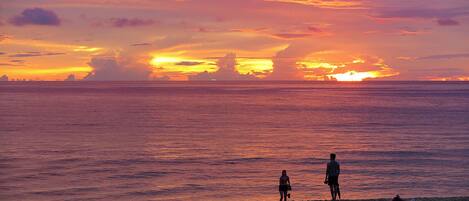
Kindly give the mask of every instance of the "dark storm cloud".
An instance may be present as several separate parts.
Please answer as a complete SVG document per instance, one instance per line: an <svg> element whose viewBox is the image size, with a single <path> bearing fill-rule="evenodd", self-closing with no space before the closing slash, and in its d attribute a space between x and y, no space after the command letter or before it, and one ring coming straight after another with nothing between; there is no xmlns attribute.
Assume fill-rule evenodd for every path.
<svg viewBox="0 0 469 201"><path fill-rule="evenodd" d="M30 9L25 9L20 15L16 16L13 17L9 20L10 24L17 26L30 25L42 25L53 26L57 26L61 24L61 21L57 15L52 11L40 8L32 8Z"/></svg>

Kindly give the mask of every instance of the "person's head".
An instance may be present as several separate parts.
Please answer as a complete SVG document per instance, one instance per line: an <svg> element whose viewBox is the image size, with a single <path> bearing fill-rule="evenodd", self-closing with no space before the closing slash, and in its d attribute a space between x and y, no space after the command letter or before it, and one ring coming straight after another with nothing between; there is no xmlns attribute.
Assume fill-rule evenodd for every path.
<svg viewBox="0 0 469 201"><path fill-rule="evenodd" d="M330 155L330 159L333 160L337 159L336 158L336 154L335 153L331 153Z"/></svg>
<svg viewBox="0 0 469 201"><path fill-rule="evenodd" d="M287 174L286 170L282 170L282 176L286 176Z"/></svg>

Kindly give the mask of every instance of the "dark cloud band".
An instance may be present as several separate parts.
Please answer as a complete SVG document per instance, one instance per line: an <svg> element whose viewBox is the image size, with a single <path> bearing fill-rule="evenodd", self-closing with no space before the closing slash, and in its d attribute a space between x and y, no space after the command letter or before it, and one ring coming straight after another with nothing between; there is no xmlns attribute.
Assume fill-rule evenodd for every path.
<svg viewBox="0 0 469 201"><path fill-rule="evenodd" d="M32 8L30 9L25 9L20 15L13 17L9 20L10 24L17 26L32 25L40 25L55 26L59 26L61 23L61 21L56 13L50 10L48 10L40 8Z"/></svg>

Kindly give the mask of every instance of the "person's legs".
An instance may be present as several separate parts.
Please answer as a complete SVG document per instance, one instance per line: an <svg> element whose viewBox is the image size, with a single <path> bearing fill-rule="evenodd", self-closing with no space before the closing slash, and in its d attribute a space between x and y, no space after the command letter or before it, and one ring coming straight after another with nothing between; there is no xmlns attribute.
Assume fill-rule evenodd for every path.
<svg viewBox="0 0 469 201"><path fill-rule="evenodd" d="M283 199L283 192L282 191L278 191L280 192L280 201L284 200Z"/></svg>
<svg viewBox="0 0 469 201"><path fill-rule="evenodd" d="M340 188L338 182L336 185L336 192L339 198L340 199L341 199Z"/></svg>
<svg viewBox="0 0 469 201"><path fill-rule="evenodd" d="M287 201L287 193L288 195L287 191L282 192L285 194L283 194L284 200L285 201Z"/></svg>
<svg viewBox="0 0 469 201"><path fill-rule="evenodd" d="M338 192L338 186L336 183L334 186L334 199L337 200Z"/></svg>
<svg viewBox="0 0 469 201"><path fill-rule="evenodd" d="M331 194L332 200L336 200L337 199L338 191L338 177L334 176L336 177L329 177L329 182L328 180L331 190Z"/></svg>
<svg viewBox="0 0 469 201"><path fill-rule="evenodd" d="M337 186L338 185L334 184L334 195L333 199L336 200L337 200Z"/></svg>
<svg viewBox="0 0 469 201"><path fill-rule="evenodd" d="M334 185L330 184L329 187L330 187L331 195L332 200L335 200L334 195Z"/></svg>

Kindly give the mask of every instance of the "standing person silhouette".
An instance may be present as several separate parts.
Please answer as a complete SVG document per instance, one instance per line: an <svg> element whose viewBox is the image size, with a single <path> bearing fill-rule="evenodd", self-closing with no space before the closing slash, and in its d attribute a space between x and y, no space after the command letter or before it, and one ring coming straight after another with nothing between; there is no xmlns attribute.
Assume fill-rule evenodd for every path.
<svg viewBox="0 0 469 201"><path fill-rule="evenodd" d="M339 199L341 199L340 190L339 186L338 179L340 172L340 167L339 163L335 160L336 158L336 154L332 153L330 155L330 162L327 163L326 175L324 183L328 184L330 188L332 200L336 200L338 194Z"/></svg>
<svg viewBox="0 0 469 201"><path fill-rule="evenodd" d="M279 180L279 185L280 201L282 201L282 198L285 201L287 201L287 196L290 184L290 181L288 176L286 170L284 170L283 169L282 174Z"/></svg>

